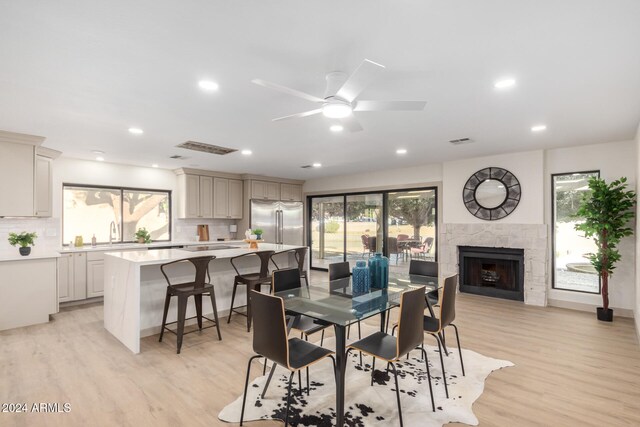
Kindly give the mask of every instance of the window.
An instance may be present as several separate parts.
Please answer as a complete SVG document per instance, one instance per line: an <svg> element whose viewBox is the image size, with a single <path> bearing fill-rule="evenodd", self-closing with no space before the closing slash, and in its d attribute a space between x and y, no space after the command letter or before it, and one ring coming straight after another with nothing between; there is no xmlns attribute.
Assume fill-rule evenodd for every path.
<svg viewBox="0 0 640 427"><path fill-rule="evenodd" d="M574 226L584 220L575 216L583 196L589 190L588 182L591 177L599 177L599 171L590 171L586 172L570 173L552 175L553 237L553 288L558 289L590 293L600 293L600 285L599 276L585 255L593 252L597 249L593 239L585 238L583 233L575 230Z"/></svg>
<svg viewBox="0 0 640 427"><path fill-rule="evenodd" d="M153 241L168 241L171 237L171 220L170 216L171 206L171 193L167 191L89 186L65 184L63 188L63 244L68 244L78 236L82 236L85 243L91 242L91 238L95 234L97 243L109 243L111 223L115 224L116 231L113 235L113 242L134 242L136 229L145 227L150 233Z"/></svg>

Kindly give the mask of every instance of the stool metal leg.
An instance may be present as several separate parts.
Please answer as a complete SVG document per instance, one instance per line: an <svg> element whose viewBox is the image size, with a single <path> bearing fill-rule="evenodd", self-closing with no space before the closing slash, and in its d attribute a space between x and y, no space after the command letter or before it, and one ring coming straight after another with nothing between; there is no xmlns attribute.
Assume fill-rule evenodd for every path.
<svg viewBox="0 0 640 427"><path fill-rule="evenodd" d="M198 294L200 295L194 295L196 311L197 318L197 322L199 330L202 330L202 294Z"/></svg>
<svg viewBox="0 0 640 427"><path fill-rule="evenodd" d="M178 308L177 331L177 354L180 354L183 339L184 329L185 324L186 310L188 299L186 296L178 295Z"/></svg>
<svg viewBox="0 0 640 427"><path fill-rule="evenodd" d="M162 342L164 331L165 329L167 316L170 303L171 295L168 287L167 290L165 300L163 318L162 323L162 327L159 339L159 342Z"/></svg>
<svg viewBox="0 0 640 427"><path fill-rule="evenodd" d="M212 306L215 321L216 325L217 333L220 341L222 339L219 324L219 323L216 300L215 295L214 289L211 289L210 295Z"/></svg>
<svg viewBox="0 0 640 427"><path fill-rule="evenodd" d="M236 294L238 284L235 280L234 282L232 296L230 309L227 321L228 325L230 322L234 306L234 302Z"/></svg>

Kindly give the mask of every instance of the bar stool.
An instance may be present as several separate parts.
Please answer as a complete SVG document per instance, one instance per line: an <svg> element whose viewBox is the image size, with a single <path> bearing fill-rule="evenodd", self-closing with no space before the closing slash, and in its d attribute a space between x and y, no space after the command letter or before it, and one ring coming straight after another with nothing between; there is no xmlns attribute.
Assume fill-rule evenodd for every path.
<svg viewBox="0 0 640 427"><path fill-rule="evenodd" d="M216 327L219 340L222 340L219 326L214 287L210 282L209 265L210 261L216 258L215 256L204 256L184 259L163 264L159 267L168 284L166 293L161 331L159 341L162 342L164 331L166 330L177 335L177 354L180 354L183 340L185 321L192 319L197 318L198 328L197 332L214 326ZM195 276L193 282L188 282L172 284L165 270L168 266L178 264L183 264L190 263L195 267ZM168 323L166 322L170 301L173 296L178 296L178 312L177 321ZM212 306L215 321L202 315L202 299L203 295L210 295ZM196 308L196 316L185 319L188 299L190 296L194 296ZM212 325L202 328L203 318L213 323ZM177 322L177 329L175 332L166 326ZM196 332L196 330L186 333Z"/></svg>
<svg viewBox="0 0 640 427"><path fill-rule="evenodd" d="M251 328L250 290L260 291L261 285L265 284L271 286L271 278L269 275L269 262L271 257L276 251L266 250L268 251L259 251L248 253L231 258L230 262L237 274L235 277L230 310L227 323L230 323L232 312L242 315L247 317L247 333ZM241 274L238 268L238 260L249 256L258 256L260 260L260 272ZM246 313L240 312L233 306L238 285L245 285L247 298Z"/></svg>
<svg viewBox="0 0 640 427"><path fill-rule="evenodd" d="M300 273L300 278L304 279L306 286L309 286L307 270L306 272L305 268L305 259L308 249L307 247L300 247L302 248L291 249L274 253L270 258L277 271L281 269L276 262L274 258L280 255L287 254L294 254L297 264L298 269Z"/></svg>

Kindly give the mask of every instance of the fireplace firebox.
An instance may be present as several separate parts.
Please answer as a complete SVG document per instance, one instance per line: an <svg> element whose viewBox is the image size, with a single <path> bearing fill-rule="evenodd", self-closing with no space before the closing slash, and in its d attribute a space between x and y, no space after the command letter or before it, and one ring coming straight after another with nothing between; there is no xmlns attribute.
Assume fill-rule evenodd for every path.
<svg viewBox="0 0 640 427"><path fill-rule="evenodd" d="M524 249L483 247L459 246L459 253L460 291L470 293L501 298L524 301Z"/></svg>

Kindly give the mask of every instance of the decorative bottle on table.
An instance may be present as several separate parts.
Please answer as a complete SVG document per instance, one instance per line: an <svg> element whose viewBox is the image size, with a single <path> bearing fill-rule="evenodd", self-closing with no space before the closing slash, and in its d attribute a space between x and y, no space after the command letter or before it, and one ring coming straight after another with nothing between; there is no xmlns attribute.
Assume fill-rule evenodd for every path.
<svg viewBox="0 0 640 427"><path fill-rule="evenodd" d="M378 252L376 252L373 257L369 259L368 263L370 272L370 286L374 288L387 288L389 276L388 277L389 269L389 259Z"/></svg>
<svg viewBox="0 0 640 427"><path fill-rule="evenodd" d="M370 288L370 271L365 261L361 260L356 262L356 266L352 270L352 291L353 295L360 295L369 292Z"/></svg>

